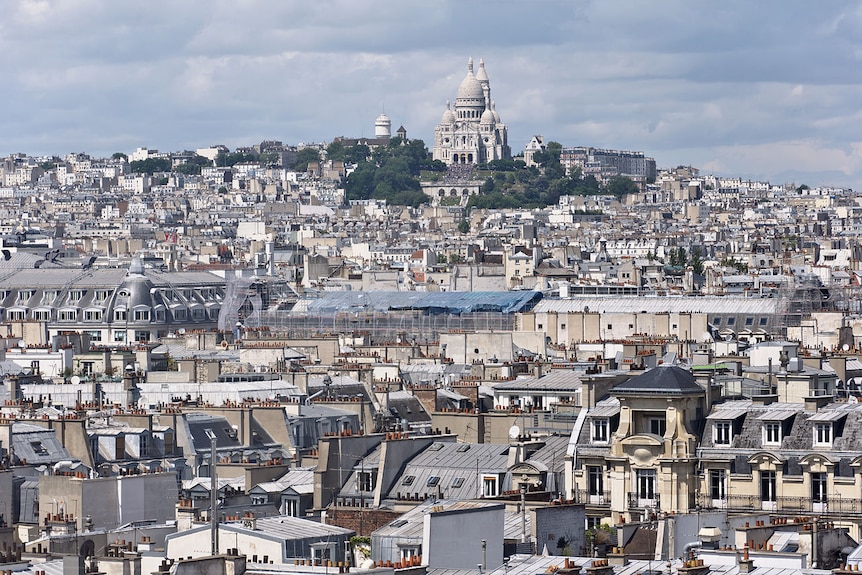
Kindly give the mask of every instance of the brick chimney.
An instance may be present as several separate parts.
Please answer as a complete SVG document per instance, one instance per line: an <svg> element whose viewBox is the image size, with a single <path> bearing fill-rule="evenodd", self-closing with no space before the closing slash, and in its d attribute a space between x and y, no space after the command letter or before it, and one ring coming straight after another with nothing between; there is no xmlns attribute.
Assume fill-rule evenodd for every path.
<svg viewBox="0 0 862 575"><path fill-rule="evenodd" d="M749 557L749 550L746 545L743 552L743 557L738 561L739 573L749 573L754 570L754 562Z"/></svg>

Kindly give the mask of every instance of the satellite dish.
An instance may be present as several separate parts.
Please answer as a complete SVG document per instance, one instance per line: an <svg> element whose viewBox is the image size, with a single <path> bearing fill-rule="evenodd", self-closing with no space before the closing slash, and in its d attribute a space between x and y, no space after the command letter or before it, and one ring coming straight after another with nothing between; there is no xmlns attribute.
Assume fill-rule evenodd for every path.
<svg viewBox="0 0 862 575"><path fill-rule="evenodd" d="M186 329L184 328L179 328L178 330L178 334L183 335L186 333Z"/></svg>
<svg viewBox="0 0 862 575"><path fill-rule="evenodd" d="M842 345L842 350L846 352L847 351L850 349L850 346L846 343Z"/></svg>
<svg viewBox="0 0 862 575"><path fill-rule="evenodd" d="M851 394L848 398L848 403L852 404L856 404L858 403L858 399L856 396L852 395Z"/></svg>
<svg viewBox="0 0 862 575"><path fill-rule="evenodd" d="M80 383L81 381L80 377L77 375L73 375L70 379L71 384L76 385Z"/></svg>
<svg viewBox="0 0 862 575"><path fill-rule="evenodd" d="M513 425L509 428L508 435L511 440L515 440L519 438L520 436L520 429L517 425Z"/></svg>
<svg viewBox="0 0 862 575"><path fill-rule="evenodd" d="M27 347L27 343L23 340L19 340L17 343L17 346L21 349L23 349Z"/></svg>

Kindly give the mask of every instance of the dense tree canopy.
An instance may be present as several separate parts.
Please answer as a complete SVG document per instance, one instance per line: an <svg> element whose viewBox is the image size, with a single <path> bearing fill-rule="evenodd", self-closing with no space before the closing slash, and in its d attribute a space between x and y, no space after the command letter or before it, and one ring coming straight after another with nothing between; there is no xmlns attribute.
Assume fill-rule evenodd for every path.
<svg viewBox="0 0 862 575"><path fill-rule="evenodd" d="M175 172L191 175L201 175L201 168L212 166L212 162L208 158L195 154L184 163L179 165L174 168Z"/></svg>
<svg viewBox="0 0 862 575"><path fill-rule="evenodd" d="M292 163L288 167L294 171L299 172L305 172L308 168L308 164L312 162L320 162L320 153L318 149L313 147L305 147L297 152L296 156Z"/></svg>
<svg viewBox="0 0 862 575"><path fill-rule="evenodd" d="M157 172L169 172L172 168L172 161L168 158L149 158L142 160L134 161L130 163L130 171L133 173L141 173L151 175Z"/></svg>
<svg viewBox="0 0 862 575"><path fill-rule="evenodd" d="M347 199L385 199L389 204L417 206L427 202L428 198L421 190L419 175L422 170L439 168L429 160L423 140L405 141L399 138L393 138L388 145L376 148L371 154L370 158L359 162L356 168L348 177L345 188Z"/></svg>

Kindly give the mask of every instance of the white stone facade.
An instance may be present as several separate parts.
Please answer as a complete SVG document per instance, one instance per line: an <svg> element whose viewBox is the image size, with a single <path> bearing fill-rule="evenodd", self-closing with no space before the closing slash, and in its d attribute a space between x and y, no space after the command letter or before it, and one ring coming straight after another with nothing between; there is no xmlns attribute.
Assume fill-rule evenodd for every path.
<svg viewBox="0 0 862 575"><path fill-rule="evenodd" d="M490 86L488 77L484 67L484 62L480 60L478 72L474 74L472 57L468 63L468 73L459 86L453 111L448 103L440 122L435 129L435 136L433 150L433 159L441 161L446 164L479 164L501 159L511 159L507 128L501 121L490 95Z"/></svg>

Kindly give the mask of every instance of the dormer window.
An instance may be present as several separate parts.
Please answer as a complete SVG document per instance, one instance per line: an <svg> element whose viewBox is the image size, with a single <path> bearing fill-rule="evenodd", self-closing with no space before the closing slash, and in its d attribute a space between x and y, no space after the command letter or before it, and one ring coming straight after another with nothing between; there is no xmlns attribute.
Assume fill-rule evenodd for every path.
<svg viewBox="0 0 862 575"><path fill-rule="evenodd" d="M779 446L782 439L782 425L780 421L767 421L763 423L763 444L766 445Z"/></svg>
<svg viewBox="0 0 862 575"><path fill-rule="evenodd" d="M647 428L648 432L654 435L664 436L666 432L666 419L663 417L650 417L646 419Z"/></svg>
<svg viewBox="0 0 862 575"><path fill-rule="evenodd" d="M595 443L607 443L609 435L609 424L608 419L604 418L592 419L592 441Z"/></svg>
<svg viewBox="0 0 862 575"><path fill-rule="evenodd" d="M813 440L814 447L831 447L832 445L833 427L831 422L819 422L814 425L813 431L814 435Z"/></svg>
<svg viewBox="0 0 862 575"><path fill-rule="evenodd" d="M730 445L732 442L732 422L728 421L718 421L714 423L713 430L713 441L715 445Z"/></svg>

